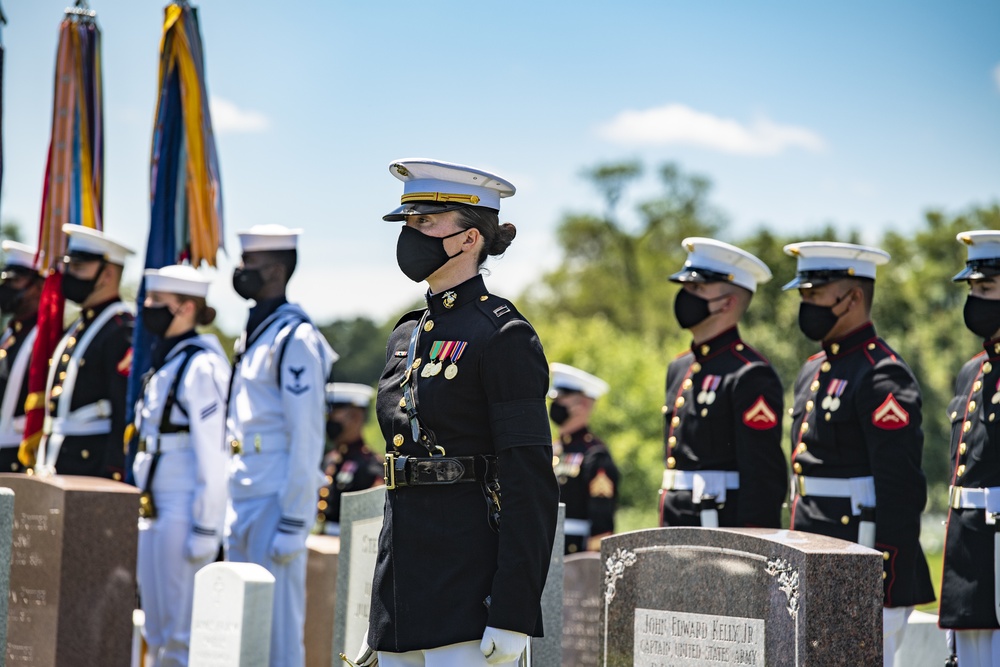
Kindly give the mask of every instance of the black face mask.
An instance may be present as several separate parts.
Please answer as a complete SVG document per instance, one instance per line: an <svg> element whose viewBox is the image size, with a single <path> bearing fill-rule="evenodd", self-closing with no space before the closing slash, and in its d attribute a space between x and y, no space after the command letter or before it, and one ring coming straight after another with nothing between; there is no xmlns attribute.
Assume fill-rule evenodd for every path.
<svg viewBox="0 0 1000 667"><path fill-rule="evenodd" d="M334 441L343 433L343 425L338 421L329 418L326 422L326 434L329 440Z"/></svg>
<svg viewBox="0 0 1000 667"><path fill-rule="evenodd" d="M726 298L730 295L724 295L711 299L705 299L694 294L685 289L681 289L676 295L674 305L674 314L681 328L688 329L701 323L715 313L710 312L709 304L714 301Z"/></svg>
<svg viewBox="0 0 1000 667"><path fill-rule="evenodd" d="M16 310L24 296L25 289L16 289L9 283L4 283L0 285L0 312L8 314L12 313Z"/></svg>
<svg viewBox="0 0 1000 667"><path fill-rule="evenodd" d="M157 305L155 306L145 306L142 312L142 322L145 329L154 336L164 336L172 323L175 316L170 310L167 305Z"/></svg>
<svg viewBox="0 0 1000 667"><path fill-rule="evenodd" d="M967 299L963 312L965 325L970 331L984 339L990 339L1000 328L1000 301L992 300L974 296L970 294Z"/></svg>
<svg viewBox="0 0 1000 667"><path fill-rule="evenodd" d="M566 406L565 406L560 403L553 401L550 406L549 412L550 420L558 426L563 424L569 419L569 412Z"/></svg>
<svg viewBox="0 0 1000 667"><path fill-rule="evenodd" d="M424 234L411 227L403 226L397 242L396 256L399 267L406 276L415 282L422 282L452 259L460 255L461 251L449 256L444 246L444 240L466 232L464 229L443 237L435 237Z"/></svg>
<svg viewBox="0 0 1000 667"><path fill-rule="evenodd" d="M61 288L63 296L74 303L81 304L89 297L94 290L98 279L103 269L103 265L92 279L87 280L81 279L67 272L63 275Z"/></svg>
<svg viewBox="0 0 1000 667"><path fill-rule="evenodd" d="M849 295L849 291L839 298L830 306L822 306L801 301L798 318L798 323L801 330L806 337L815 341L821 341L828 335L844 313L837 315L832 310Z"/></svg>
<svg viewBox="0 0 1000 667"><path fill-rule="evenodd" d="M260 269L235 268L232 281L234 289L240 297L247 300L256 298L264 286L264 280Z"/></svg>

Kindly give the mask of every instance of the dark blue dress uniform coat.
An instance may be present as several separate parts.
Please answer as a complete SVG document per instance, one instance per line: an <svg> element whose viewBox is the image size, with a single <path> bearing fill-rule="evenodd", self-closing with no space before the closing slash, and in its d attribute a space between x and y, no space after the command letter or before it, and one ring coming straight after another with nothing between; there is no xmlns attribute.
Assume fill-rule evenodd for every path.
<svg viewBox="0 0 1000 667"><path fill-rule="evenodd" d="M342 494L369 489L383 479L383 468L380 458L370 451L361 439L355 442L337 446L324 457L324 473L326 477L326 483L320 490L317 519L321 523L339 523Z"/></svg>
<svg viewBox="0 0 1000 667"><path fill-rule="evenodd" d="M483 487L474 481L448 485L402 487L388 491L373 586L368 642L377 651L402 652L480 640L486 626L542 636L540 599L550 560L556 526L558 487L552 466L552 452L545 398L548 387L548 366L536 333L509 301L488 293L480 275L447 291L428 297L429 316L420 334L414 360L407 356L411 334L421 317L420 310L402 317L388 340L386 367L379 381L376 410L388 451L425 458L428 450L413 441L403 402L402 379L415 363L427 364L435 341L465 341L455 377L447 379L450 360L443 360L445 370L432 377L420 377L419 366L409 377L418 383L417 400L420 422L433 432L448 456L497 455L502 502L499 534L491 528Z"/></svg>
<svg viewBox="0 0 1000 667"><path fill-rule="evenodd" d="M904 607L934 601L934 594L925 557L919 542L920 519L927 500L926 481L921 466L923 442L920 388L909 367L877 334L869 322L839 340L823 344L824 350L807 360L795 382L792 433L792 472L809 477L834 478L874 477L875 497L875 548L883 552L884 605L888 607ZM795 494L792 507L792 528L857 542L860 517L853 512L850 498Z"/></svg>
<svg viewBox="0 0 1000 667"><path fill-rule="evenodd" d="M578 519L590 522L590 535L600 535L614 532L614 516L618 497L619 473L606 444L585 426L575 432L564 436L554 444L554 468L560 487L560 500L566 504L566 519ZM587 540L583 536L566 534L565 553L572 553L587 549Z"/></svg>
<svg viewBox="0 0 1000 667"><path fill-rule="evenodd" d="M951 422L950 454L952 466L950 485L967 488L1000 488L1000 395L997 388L1000 383L1000 341L988 341L985 350L963 366L956 381L956 394L948 406L948 415ZM995 526L986 524L985 509L958 508L953 505L949 511L946 533L939 619L940 627L956 629L995 629L999 627L994 606L995 559L994 546Z"/></svg>
<svg viewBox="0 0 1000 667"><path fill-rule="evenodd" d="M16 383L16 378L11 377L15 360L22 351L25 341L37 323L37 313L25 319L12 318L8 324L4 342L0 350L0 401L2 401L9 387ZM25 469L18 458L19 447L17 445L0 449L0 472L20 472ZM22 417L25 413L25 405L28 395L28 370L30 366L26 366L24 374L20 381L20 390L12 417ZM29 354L30 350L23 350Z"/></svg>
<svg viewBox="0 0 1000 667"><path fill-rule="evenodd" d="M126 426L125 409L128 377L131 371L132 350L131 346L135 317L128 311L113 316L95 336L85 351L70 403L71 411L107 399L111 406L111 432L104 434L66 437L62 444L56 464L56 473L64 475L80 475L110 478L119 481L123 479L125 461L123 439ZM116 303L118 299L83 310L74 330L66 331L77 339L82 338L102 311ZM61 374L66 366L65 356L52 362L58 366L53 391L61 391ZM49 410L55 410L54 396L49 396Z"/></svg>
<svg viewBox="0 0 1000 667"><path fill-rule="evenodd" d="M736 327L680 355L668 365L664 412L665 465L668 470L701 471L739 471L739 490L727 490L725 503L718 510L720 527L780 527L781 506L787 496L788 482L787 464L781 447L783 391L779 378L766 358L742 341ZM662 526L700 526L700 514L692 503L692 491L671 489L660 494L660 517ZM713 392L710 402L703 392Z"/></svg>

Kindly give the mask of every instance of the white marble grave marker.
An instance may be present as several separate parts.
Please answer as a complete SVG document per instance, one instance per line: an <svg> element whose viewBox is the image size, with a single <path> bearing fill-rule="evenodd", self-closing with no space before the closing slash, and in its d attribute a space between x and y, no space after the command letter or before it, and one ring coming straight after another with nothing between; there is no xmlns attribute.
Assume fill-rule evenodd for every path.
<svg viewBox="0 0 1000 667"><path fill-rule="evenodd" d="M196 573L189 660L190 667L268 667L274 587L274 577L264 568L256 564L223 562L209 564Z"/></svg>

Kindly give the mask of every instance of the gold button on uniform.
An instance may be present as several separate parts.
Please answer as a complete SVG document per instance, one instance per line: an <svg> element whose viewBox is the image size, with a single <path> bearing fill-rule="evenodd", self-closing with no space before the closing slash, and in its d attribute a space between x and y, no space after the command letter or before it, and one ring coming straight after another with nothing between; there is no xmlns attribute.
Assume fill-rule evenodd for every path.
<svg viewBox="0 0 1000 667"><path fill-rule="evenodd" d="M844 525L848 525L850 522L850 517L846 515L845 515L841 517L841 523Z"/></svg>
<svg viewBox="0 0 1000 667"><path fill-rule="evenodd" d="M63 354L61 358L62 363L67 363L70 359L70 355L68 354Z"/></svg>
<svg viewBox="0 0 1000 667"><path fill-rule="evenodd" d="M971 429L971 422L965 421L962 428L964 433L968 433Z"/></svg>
<svg viewBox="0 0 1000 667"><path fill-rule="evenodd" d="M711 348L707 345L703 345L700 347L700 351L703 356L707 355L710 351Z"/></svg>
<svg viewBox="0 0 1000 667"><path fill-rule="evenodd" d="M412 363L412 367L414 370L419 368L422 362L422 358L416 358Z"/></svg>
<svg viewBox="0 0 1000 667"><path fill-rule="evenodd" d="M690 378L686 378L683 382L682 385L682 389L686 390L691 388L693 386L693 382Z"/></svg>
<svg viewBox="0 0 1000 667"><path fill-rule="evenodd" d="M959 454L962 455L966 454L967 448L967 443L963 442L959 444Z"/></svg>
<svg viewBox="0 0 1000 667"><path fill-rule="evenodd" d="M488 300L489 297L486 295L484 295L480 297L480 301L484 301Z"/></svg>
<svg viewBox="0 0 1000 667"><path fill-rule="evenodd" d="M803 453L807 451L807 445L804 443L799 443L798 447L797 449L798 453Z"/></svg>
<svg viewBox="0 0 1000 667"><path fill-rule="evenodd" d="M978 391L980 390L982 386L982 382L977 380L974 384L973 387L973 391Z"/></svg>
<svg viewBox="0 0 1000 667"><path fill-rule="evenodd" d="M663 405L661 408L661 412L662 414L666 414L670 409L667 405Z"/></svg>
<svg viewBox="0 0 1000 667"><path fill-rule="evenodd" d="M431 320L427 320L424 325L423 330L426 332L430 332L434 327L434 322Z"/></svg>
<svg viewBox="0 0 1000 667"><path fill-rule="evenodd" d="M90 455L89 450L85 449L81 451L81 458L85 460L88 459Z"/></svg>
<svg viewBox="0 0 1000 667"><path fill-rule="evenodd" d="M112 476L115 481L121 481L121 473L117 472L114 472Z"/></svg>
<svg viewBox="0 0 1000 667"><path fill-rule="evenodd" d="M401 408L405 408L406 406L406 401L405 397L403 398L401 398L399 402L399 407Z"/></svg>
<svg viewBox="0 0 1000 667"><path fill-rule="evenodd" d="M957 416L957 411L953 411L950 416L951 419L955 419Z"/></svg>
<svg viewBox="0 0 1000 667"><path fill-rule="evenodd" d="M400 434L396 434L393 438L393 443L394 447L398 448L402 446L404 442L404 437Z"/></svg>
<svg viewBox="0 0 1000 667"><path fill-rule="evenodd" d="M805 408L806 412L810 412L813 410L814 406L814 401L810 400L806 402Z"/></svg>
<svg viewBox="0 0 1000 667"><path fill-rule="evenodd" d="M963 464L959 466L957 470L957 476L963 476L967 467Z"/></svg>
<svg viewBox="0 0 1000 667"><path fill-rule="evenodd" d="M826 360L821 366L821 371L825 373L830 371L832 367L830 363Z"/></svg>
<svg viewBox="0 0 1000 667"><path fill-rule="evenodd" d="M683 396L678 396L675 402L675 407L679 408L683 406L685 402L685 400Z"/></svg>
<svg viewBox="0 0 1000 667"><path fill-rule="evenodd" d="M800 427L800 432L804 434L804 433L808 432L809 428L809 427L808 423L803 422Z"/></svg>
<svg viewBox="0 0 1000 667"><path fill-rule="evenodd" d="M833 343L831 346L831 351L834 355L838 354L840 349L840 345L837 343Z"/></svg>
<svg viewBox="0 0 1000 667"><path fill-rule="evenodd" d="M968 405L968 411L970 412L974 412L977 406L976 402L974 401L970 401Z"/></svg>
<svg viewBox="0 0 1000 667"><path fill-rule="evenodd" d="M736 351L743 351L745 347L742 343L740 343L735 346Z"/></svg>
<svg viewBox="0 0 1000 667"><path fill-rule="evenodd" d="M694 374L698 373L701 369L701 365L700 364L696 362L691 365L691 373Z"/></svg>
<svg viewBox="0 0 1000 667"><path fill-rule="evenodd" d="M678 416L674 416L671 420L671 426L673 427L677 427L680 423L680 419Z"/></svg>
<svg viewBox="0 0 1000 667"><path fill-rule="evenodd" d="M989 374L992 370L992 364L989 362L985 362L982 367L982 370L984 374Z"/></svg>
<svg viewBox="0 0 1000 667"><path fill-rule="evenodd" d="M802 465L797 462L793 464L793 469L796 474L801 474L802 472Z"/></svg>
<svg viewBox="0 0 1000 667"><path fill-rule="evenodd" d="M668 446L672 447L676 445L677 441L677 440L676 436L670 436L668 439Z"/></svg>
<svg viewBox="0 0 1000 667"><path fill-rule="evenodd" d="M824 417L827 422L831 421L832 413L828 412L827 412Z"/></svg>
<svg viewBox="0 0 1000 667"><path fill-rule="evenodd" d="M995 418L995 413L991 413L988 418L989 423L990 422L993 422Z"/></svg>
<svg viewBox="0 0 1000 667"><path fill-rule="evenodd" d="M63 387L61 386L55 386L52 390L50 395L54 398L60 396L63 391Z"/></svg>
<svg viewBox="0 0 1000 667"><path fill-rule="evenodd" d="M328 497L329 493L329 488L325 487L321 487L319 491L320 498L324 498Z"/></svg>
<svg viewBox="0 0 1000 667"><path fill-rule="evenodd" d="M888 551L884 551L883 554L883 558L886 562L887 561L890 559L890 554Z"/></svg>
<svg viewBox="0 0 1000 667"><path fill-rule="evenodd" d="M870 343L867 347L868 350L871 351L875 349L876 347L877 346L873 343Z"/></svg>
<svg viewBox="0 0 1000 667"><path fill-rule="evenodd" d="M674 469L676 466L676 461L674 457L668 457L666 464L668 469Z"/></svg>
<svg viewBox="0 0 1000 667"><path fill-rule="evenodd" d="M884 580L887 579L887 573L883 571L882 575L882 579Z"/></svg>
<svg viewBox="0 0 1000 667"><path fill-rule="evenodd" d="M810 391L814 392L818 390L820 386L820 384L818 380L814 380L810 385Z"/></svg>
<svg viewBox="0 0 1000 667"><path fill-rule="evenodd" d="M0 359L2 359L6 357L7 355L7 351L2 349L0 349Z"/></svg>
<svg viewBox="0 0 1000 667"><path fill-rule="evenodd" d="M318 509L322 511L328 508L328 503L325 501L319 501L317 504Z"/></svg>

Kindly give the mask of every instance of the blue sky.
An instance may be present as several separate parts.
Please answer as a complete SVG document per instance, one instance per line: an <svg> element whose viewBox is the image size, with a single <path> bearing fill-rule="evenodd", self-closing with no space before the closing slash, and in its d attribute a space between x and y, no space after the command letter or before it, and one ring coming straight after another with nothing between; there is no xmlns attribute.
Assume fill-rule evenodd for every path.
<svg viewBox="0 0 1000 667"><path fill-rule="evenodd" d="M830 222L874 236L887 226L903 231L917 224L928 207L955 211L1000 200L1000 3L887 0L878 3L708 2L645 1L549 3L377 2L206 0L199 4L223 179L227 250L237 257L236 230L273 221L306 230L290 295L321 321L360 314L383 319L418 298L423 290L398 273L393 256L398 227L379 218L397 203L402 186L388 174L387 163L399 157L432 157L492 169L519 187L500 214L520 230L505 258L490 265L492 291L514 297L560 260L552 232L566 211L599 211L601 203L579 172L603 161L641 159L651 169L632 200L657 192L653 167L670 160L713 179L712 202L726 214L732 238L764 225L790 233ZM141 251L144 247L148 215L148 162L163 4L153 0L91 0L103 31L107 142L105 229ZM1 0L6 14L4 219L18 221L32 240L36 233L49 128L57 28L66 0ZM247 308L228 285L232 261L222 257L212 294L225 329L237 329ZM139 278L138 260L126 275Z"/></svg>

